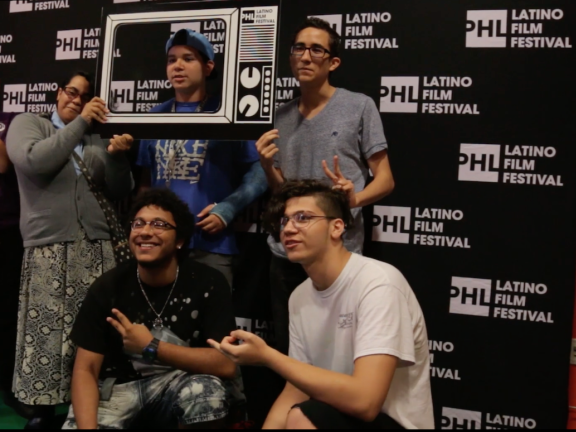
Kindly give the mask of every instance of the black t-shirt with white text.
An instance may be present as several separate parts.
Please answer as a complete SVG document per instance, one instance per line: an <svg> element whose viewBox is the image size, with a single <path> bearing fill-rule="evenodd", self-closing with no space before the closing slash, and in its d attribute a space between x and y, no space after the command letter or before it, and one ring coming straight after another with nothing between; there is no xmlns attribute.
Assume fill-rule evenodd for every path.
<svg viewBox="0 0 576 432"><path fill-rule="evenodd" d="M151 309L143 294L137 278L137 266L135 262L129 262L112 269L97 279L90 288L78 314L70 337L76 345L88 351L104 355L104 359L99 379L116 378L118 383L132 381L143 378L141 374L135 370L131 358L124 353L122 339L119 333L106 321L106 317L113 317L112 308L119 309L132 323L143 324L151 330L153 322L157 317ZM236 328L229 285L221 273L210 267L188 259L180 263L178 280L169 299L172 284L162 287L151 287L141 284L155 310L159 313L168 299L165 309L161 315L164 327L194 348L208 348L207 339L220 340Z"/></svg>

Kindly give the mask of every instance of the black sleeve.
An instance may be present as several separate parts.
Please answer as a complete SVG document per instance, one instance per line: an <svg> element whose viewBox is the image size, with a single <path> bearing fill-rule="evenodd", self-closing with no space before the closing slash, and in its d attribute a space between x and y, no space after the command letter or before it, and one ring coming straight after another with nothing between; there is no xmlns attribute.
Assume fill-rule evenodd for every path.
<svg viewBox="0 0 576 432"><path fill-rule="evenodd" d="M206 290L202 295L204 303L202 317L202 326L205 340L210 339L220 342L225 336L229 336L231 331L236 330L236 322L233 310L232 295L229 285L224 276L219 271L209 268L210 272L207 278Z"/></svg>
<svg viewBox="0 0 576 432"><path fill-rule="evenodd" d="M108 339L110 324L105 320L110 314L112 306L111 295L105 292L108 278L104 275L97 279L89 289L74 323L70 338L78 346L89 351L104 355L108 350L110 346L110 342Z"/></svg>

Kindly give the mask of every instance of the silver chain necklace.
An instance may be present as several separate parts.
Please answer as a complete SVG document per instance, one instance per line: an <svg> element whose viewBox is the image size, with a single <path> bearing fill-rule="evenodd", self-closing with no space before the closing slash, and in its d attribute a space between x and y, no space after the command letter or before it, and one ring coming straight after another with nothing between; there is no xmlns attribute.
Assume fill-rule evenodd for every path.
<svg viewBox="0 0 576 432"><path fill-rule="evenodd" d="M142 292L151 309L157 317L153 322L153 327L156 329L163 329L163 323L161 315L166 307L171 296L178 279L179 271L179 265L177 268L176 277L170 292L162 309L160 313L156 312L150 301L147 296L144 289L140 278L139 269L137 269L137 278Z"/></svg>

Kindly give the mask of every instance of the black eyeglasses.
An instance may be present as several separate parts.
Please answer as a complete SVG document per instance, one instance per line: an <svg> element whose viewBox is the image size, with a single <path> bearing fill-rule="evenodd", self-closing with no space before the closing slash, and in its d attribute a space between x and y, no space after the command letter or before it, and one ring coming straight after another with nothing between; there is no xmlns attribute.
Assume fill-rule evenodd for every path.
<svg viewBox="0 0 576 432"><path fill-rule="evenodd" d="M323 58L326 54L330 54L330 51L322 47L314 45L315 46L307 47L303 44L296 44L291 47L291 55L299 57L303 56L306 50L310 50L310 56L313 58Z"/></svg>
<svg viewBox="0 0 576 432"><path fill-rule="evenodd" d="M82 103L87 103L92 99L91 95L87 93L80 95L80 93L76 88L72 87L63 87L63 92L67 95L69 99L73 100L80 96Z"/></svg>
<svg viewBox="0 0 576 432"><path fill-rule="evenodd" d="M167 222L160 220L154 220L147 222L141 219L135 219L130 224L132 231L139 231L143 229L146 225L150 225L150 226L155 233L160 233L170 229L176 229L176 227Z"/></svg>
<svg viewBox="0 0 576 432"><path fill-rule="evenodd" d="M308 226L313 219L326 219L330 220L337 219L336 217L326 216L312 215L301 212L298 212L291 216L284 216L280 218L280 231L283 231L290 220L292 220L294 227L298 229Z"/></svg>

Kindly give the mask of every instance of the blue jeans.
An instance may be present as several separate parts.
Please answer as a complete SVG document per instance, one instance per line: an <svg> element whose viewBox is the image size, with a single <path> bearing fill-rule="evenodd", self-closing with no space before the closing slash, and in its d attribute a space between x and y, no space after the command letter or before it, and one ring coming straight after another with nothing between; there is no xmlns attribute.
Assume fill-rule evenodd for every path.
<svg viewBox="0 0 576 432"><path fill-rule="evenodd" d="M182 371L177 370L127 383L115 385L110 400L99 402L98 411L98 429L125 429L129 427L142 411L146 409L146 415L165 429L174 428L178 425L188 425L213 421L222 419L228 415L230 403L227 399L225 386L219 378L209 375L193 375ZM78 429L72 405L62 429Z"/></svg>

